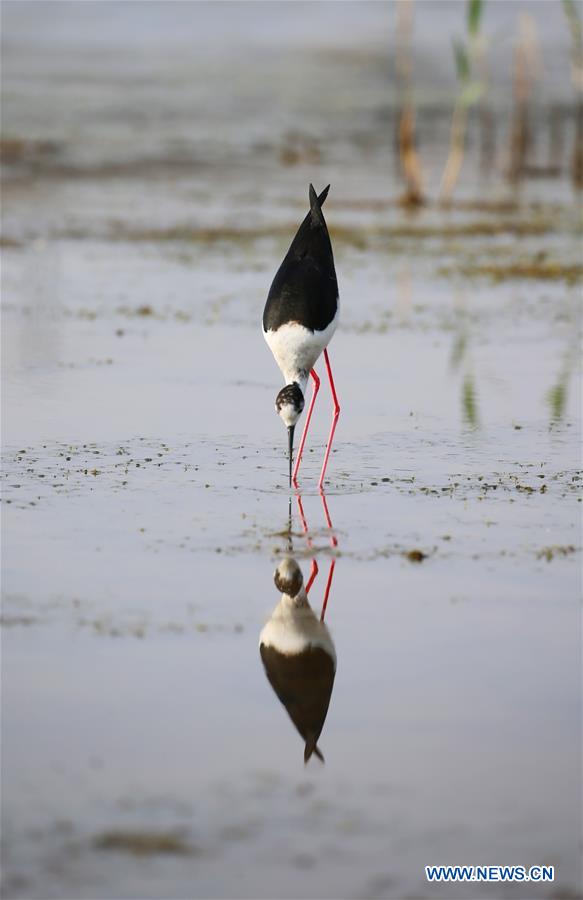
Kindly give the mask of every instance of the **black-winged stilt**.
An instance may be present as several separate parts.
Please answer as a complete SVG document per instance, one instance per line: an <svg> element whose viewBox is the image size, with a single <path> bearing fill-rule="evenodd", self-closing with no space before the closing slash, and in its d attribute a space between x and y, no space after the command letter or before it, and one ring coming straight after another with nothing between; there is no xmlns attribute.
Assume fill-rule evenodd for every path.
<svg viewBox="0 0 583 900"><path fill-rule="evenodd" d="M263 315L263 334L285 379L285 386L276 397L276 410L288 429L289 451L289 481L297 486L297 477L310 420L321 381L313 368L323 350L334 406L332 422L319 482L319 489L323 487L329 455L340 410L332 374L327 347L338 325L338 289L331 243L322 210L330 185L318 197L311 184L309 190L310 210L301 225L271 285ZM313 381L313 392L294 468L292 473L294 429L303 409L305 389L310 375Z"/></svg>
<svg viewBox="0 0 583 900"><path fill-rule="evenodd" d="M323 762L324 758L317 744L328 712L336 671L336 655L333 641L326 625L316 615L310 606L301 570L296 560L287 556L277 567L274 577L275 585L282 595L270 618L260 634L260 654L268 680L305 743L304 763L314 754Z"/></svg>

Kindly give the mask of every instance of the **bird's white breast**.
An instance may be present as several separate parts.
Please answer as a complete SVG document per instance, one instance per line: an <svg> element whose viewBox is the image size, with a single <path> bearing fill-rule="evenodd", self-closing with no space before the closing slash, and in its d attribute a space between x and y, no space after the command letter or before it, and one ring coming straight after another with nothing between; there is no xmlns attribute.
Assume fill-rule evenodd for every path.
<svg viewBox="0 0 583 900"><path fill-rule="evenodd" d="M282 595L281 599L260 635L260 643L273 648L287 655L293 655L303 652L310 646L322 648L336 663L336 656L334 646L330 634L326 625L318 619L307 602L298 605L297 598L292 598L286 595Z"/></svg>
<svg viewBox="0 0 583 900"><path fill-rule="evenodd" d="M263 332L266 341L284 377L286 384L296 381L304 393L309 374L318 358L329 343L337 327L339 315L337 310L335 317L324 330L313 332L296 322L286 323L274 331L270 330Z"/></svg>

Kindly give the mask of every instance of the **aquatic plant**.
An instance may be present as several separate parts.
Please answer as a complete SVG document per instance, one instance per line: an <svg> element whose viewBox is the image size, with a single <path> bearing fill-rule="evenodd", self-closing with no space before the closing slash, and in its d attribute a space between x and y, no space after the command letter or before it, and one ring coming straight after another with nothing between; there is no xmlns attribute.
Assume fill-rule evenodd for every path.
<svg viewBox="0 0 583 900"><path fill-rule="evenodd" d="M480 26L483 4L482 0L469 0L467 7L467 36L465 41L454 40L453 49L458 85L458 90L453 112L450 133L450 140L448 156L442 177L439 194L441 203L449 204L459 178L464 159L467 122L469 110L485 93L485 84L475 73L475 63L484 43L480 35Z"/></svg>
<svg viewBox="0 0 583 900"><path fill-rule="evenodd" d="M529 103L539 68L539 53L535 22L530 15L523 13L518 17L518 36L514 49L513 102L512 123L510 133L510 162L508 172L509 180L516 183L526 174L528 154L533 140L530 124L530 114Z"/></svg>
<svg viewBox="0 0 583 900"><path fill-rule="evenodd" d="M408 207L418 207L424 203L423 190L423 177L421 163L416 147L415 118L412 85L412 54L411 49L414 8L412 0L397 0L397 33L395 66L398 96L398 107L396 115L396 145L401 174L405 182L405 192L400 201L401 205Z"/></svg>

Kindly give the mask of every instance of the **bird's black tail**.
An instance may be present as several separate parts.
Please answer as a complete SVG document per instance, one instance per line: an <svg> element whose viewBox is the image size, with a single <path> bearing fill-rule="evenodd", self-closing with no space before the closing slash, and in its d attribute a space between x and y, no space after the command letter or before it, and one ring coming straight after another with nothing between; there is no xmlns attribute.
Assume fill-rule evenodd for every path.
<svg viewBox="0 0 583 900"><path fill-rule="evenodd" d="M312 184L309 185L310 214L313 225L323 226L326 227L321 208L327 197L330 188L329 184L318 197Z"/></svg>
<svg viewBox="0 0 583 900"><path fill-rule="evenodd" d="M305 743L304 756L304 762L306 765L313 753L323 764L325 761L323 755L317 745L317 738L313 735L308 735Z"/></svg>
<svg viewBox="0 0 583 900"><path fill-rule="evenodd" d="M330 184L317 197L314 187L310 184L309 192L310 204L310 209L300 226L291 244L270 291L273 290L282 268L286 266L289 258L301 259L308 254L315 258L322 260L329 256L333 272L333 262L332 251L326 223L321 208L329 192Z"/></svg>

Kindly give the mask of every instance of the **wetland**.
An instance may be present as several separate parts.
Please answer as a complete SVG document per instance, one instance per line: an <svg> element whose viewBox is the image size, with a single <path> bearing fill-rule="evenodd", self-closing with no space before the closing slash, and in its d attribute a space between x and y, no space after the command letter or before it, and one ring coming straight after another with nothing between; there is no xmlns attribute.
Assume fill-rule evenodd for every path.
<svg viewBox="0 0 583 900"><path fill-rule="evenodd" d="M299 4L264 4L261 29L247 4L232 4L227 22L216 4L112 4L43 4L6 2L4 11L2 277L2 772L4 898L465 898L533 897L527 885L427 885L423 866L436 863L555 865L556 882L537 887L537 898L581 898L581 393L580 389L581 203L570 177L568 150L574 126L566 33L558 4L533 4L546 69L533 124L532 164L547 165L547 110L563 109L558 174L508 181L510 41L494 47L491 103L498 120L496 166L480 170L478 122L471 119L466 160L451 204L403 205L394 145L391 4ZM341 323L330 349L341 410L324 499L316 490L332 403L323 379L296 495L287 491L286 436L272 405L281 379L259 329L270 281L305 210L309 182L332 185L326 208L340 289ZM316 618L324 611L337 665L316 753L304 766L304 743L262 663L259 639L279 600L273 574L288 555L298 562ZM450 35L464 26L458 3L417 4L418 135L428 194L446 162L453 90ZM515 27L516 3L485 5L493 30Z"/></svg>

